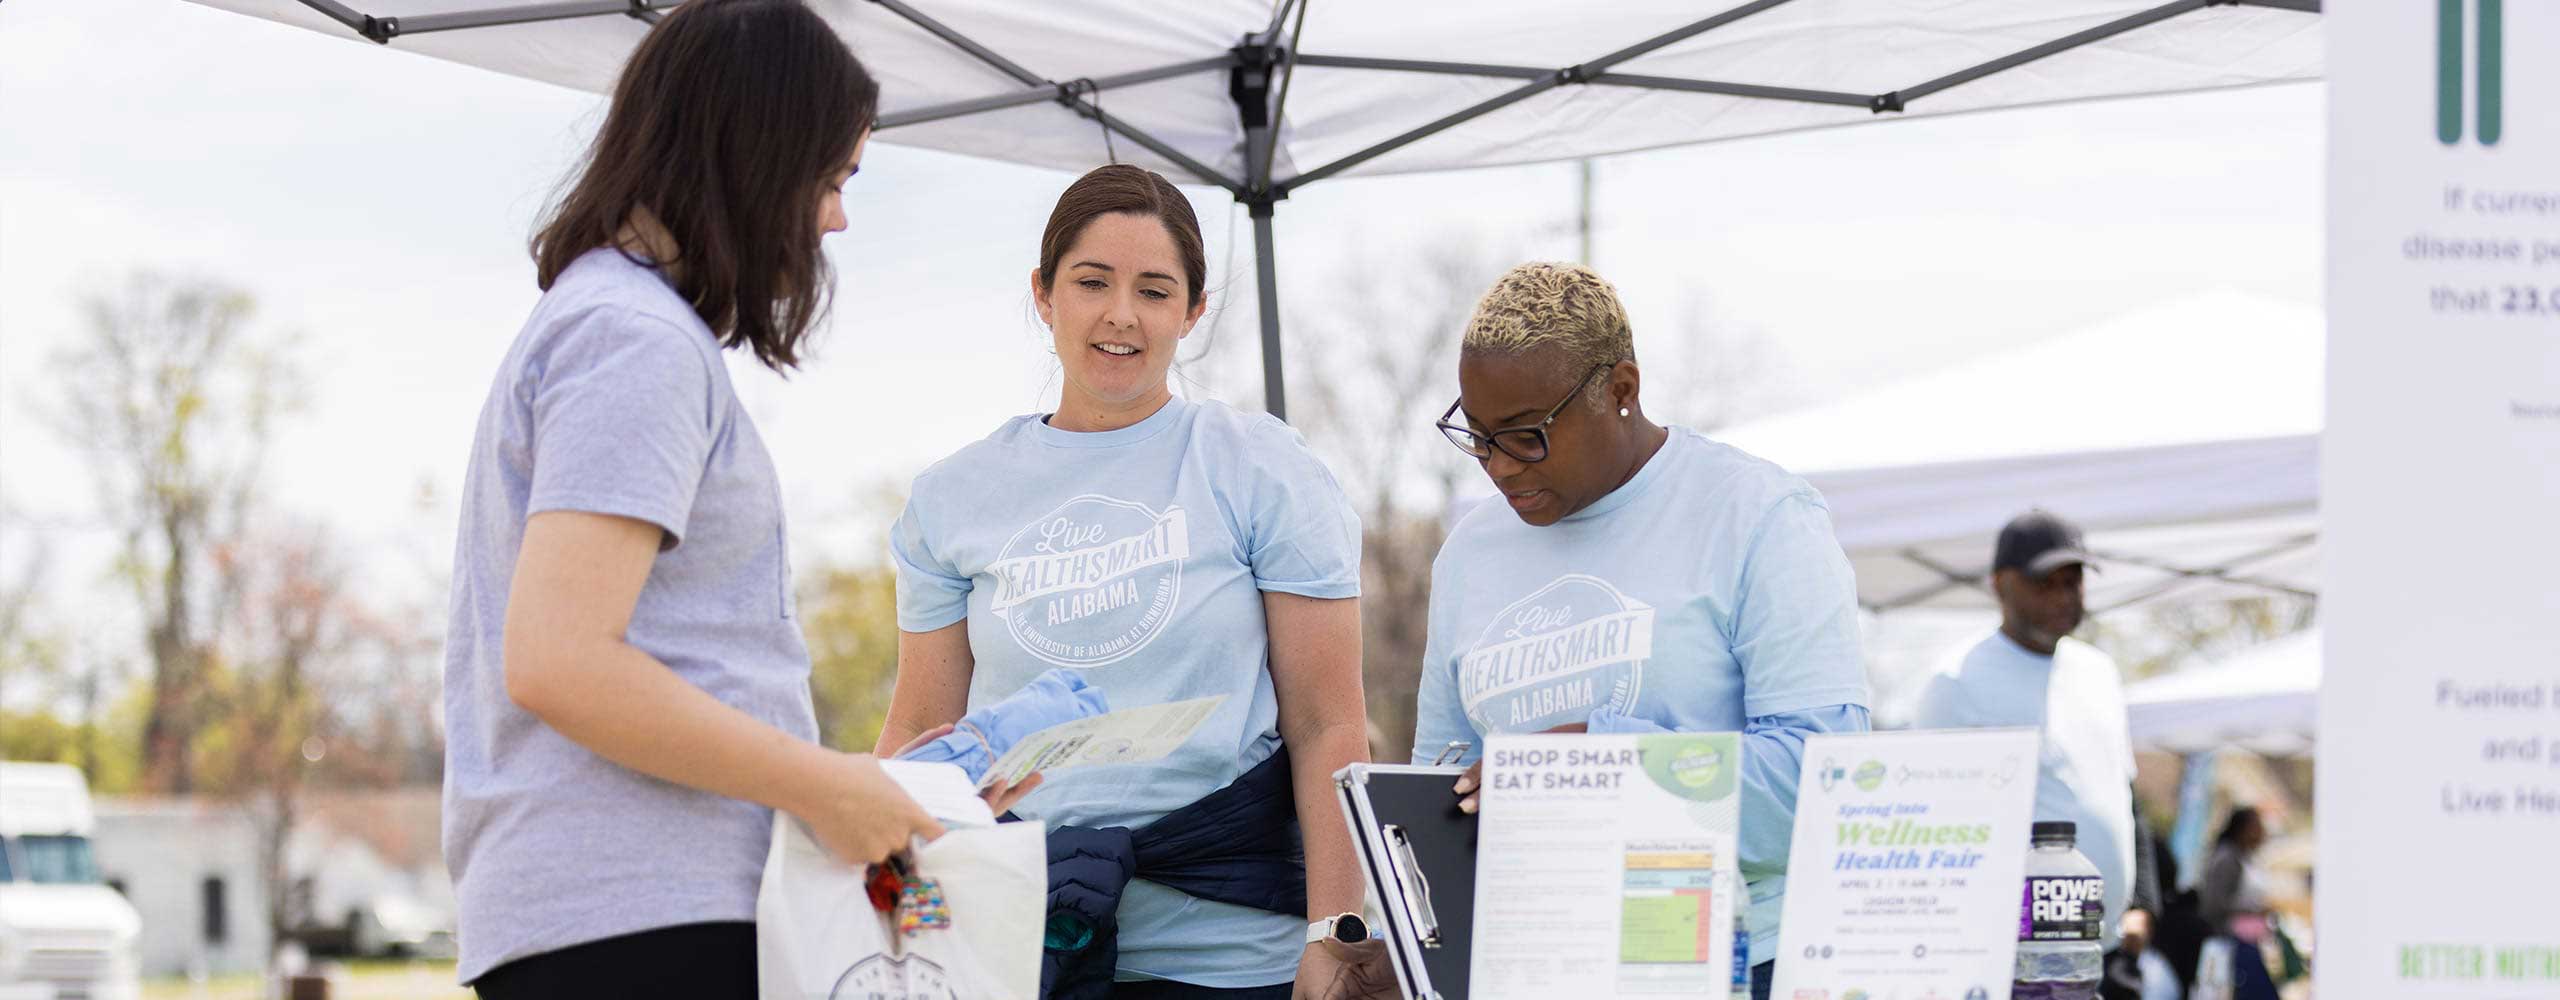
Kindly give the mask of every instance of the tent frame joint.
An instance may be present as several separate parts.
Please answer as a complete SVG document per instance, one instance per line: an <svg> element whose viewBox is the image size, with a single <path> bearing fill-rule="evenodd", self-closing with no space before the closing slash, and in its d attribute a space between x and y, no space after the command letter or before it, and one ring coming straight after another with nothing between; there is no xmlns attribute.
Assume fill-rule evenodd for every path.
<svg viewBox="0 0 2560 1000"><path fill-rule="evenodd" d="M1274 70L1279 63L1276 40L1269 35L1257 33L1244 36L1241 42L1230 50L1234 60L1228 71L1228 94L1236 110L1240 127L1250 136L1274 128L1271 99ZM1255 177L1258 149L1247 149L1247 192L1267 187L1267 179Z"/></svg>
<svg viewBox="0 0 2560 1000"><path fill-rule="evenodd" d="M1243 183L1233 198L1248 207L1254 219L1270 219L1275 202L1287 198L1287 192L1273 185L1268 167L1277 138L1279 110L1272 101L1274 86L1288 55L1276 32L1259 32L1243 36L1241 42L1231 49L1228 93L1236 110L1239 125L1245 135Z"/></svg>
<svg viewBox="0 0 2560 1000"><path fill-rule="evenodd" d="M1869 104L1871 112L1877 114L1905 112L1904 96L1899 90L1876 95L1871 98Z"/></svg>
<svg viewBox="0 0 2560 1000"><path fill-rule="evenodd" d="M1288 196L1287 188L1274 183L1272 175L1288 89L1297 61L1297 32L1302 31L1306 0L1294 0L1277 5L1269 29L1245 35L1231 53L1235 61L1229 72L1229 90L1242 134L1242 183L1232 190L1235 200L1245 205L1251 218L1255 251L1257 307L1264 374L1264 410L1278 419L1287 420L1276 271L1274 221L1276 203ZM1293 7L1298 21L1289 26ZM1279 101L1273 100L1276 81Z"/></svg>

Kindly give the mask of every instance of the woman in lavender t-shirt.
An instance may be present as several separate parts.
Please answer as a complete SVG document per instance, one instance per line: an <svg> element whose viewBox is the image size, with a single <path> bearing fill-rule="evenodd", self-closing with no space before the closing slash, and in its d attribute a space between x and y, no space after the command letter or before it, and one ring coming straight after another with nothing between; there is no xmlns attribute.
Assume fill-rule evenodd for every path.
<svg viewBox="0 0 2560 1000"><path fill-rule="evenodd" d="M776 808L798 816L827 848L850 861L876 861L939 829L866 755L835 752L816 744L807 659L791 604L783 518L771 460L727 379L723 348L742 348L773 369L791 368L831 281L819 238L846 228L839 190L855 172L876 111L878 87L826 23L796 0L691 0L650 31L627 64L585 170L533 243L544 294L499 368L480 416L464 493L447 642L445 848L459 903L460 977L484 996L755 997L755 900Z"/></svg>

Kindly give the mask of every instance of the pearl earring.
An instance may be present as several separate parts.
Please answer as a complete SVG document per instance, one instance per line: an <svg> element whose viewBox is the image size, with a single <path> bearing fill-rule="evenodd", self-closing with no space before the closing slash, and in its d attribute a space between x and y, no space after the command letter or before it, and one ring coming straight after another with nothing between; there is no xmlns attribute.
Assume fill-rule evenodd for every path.
<svg viewBox="0 0 2560 1000"><path fill-rule="evenodd" d="M1630 409L1625 407L1621 407L1617 414L1623 418L1630 416Z"/></svg>

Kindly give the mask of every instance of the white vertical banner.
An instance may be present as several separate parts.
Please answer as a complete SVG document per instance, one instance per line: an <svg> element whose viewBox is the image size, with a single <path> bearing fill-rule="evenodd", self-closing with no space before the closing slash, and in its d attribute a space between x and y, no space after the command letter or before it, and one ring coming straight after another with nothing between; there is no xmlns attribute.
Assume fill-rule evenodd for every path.
<svg viewBox="0 0 2560 1000"><path fill-rule="evenodd" d="M2329 137L2328 240L2329 392L2323 462L2326 660L2318 763L2317 992L2325 1000L2560 997L2560 763L2560 2L2535 0L2331 0L2326 6Z"/></svg>

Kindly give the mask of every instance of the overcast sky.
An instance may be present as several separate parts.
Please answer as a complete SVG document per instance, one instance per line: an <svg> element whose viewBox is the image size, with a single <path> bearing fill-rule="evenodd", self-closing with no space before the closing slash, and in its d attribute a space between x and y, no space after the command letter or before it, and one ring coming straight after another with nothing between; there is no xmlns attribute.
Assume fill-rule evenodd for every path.
<svg viewBox="0 0 2560 1000"><path fill-rule="evenodd" d="M302 334L316 393L278 443L269 484L278 505L332 523L367 559L443 560L474 419L495 366L537 295L524 246L536 215L600 117L601 98L166 0L11 0L0 4L0 493L11 514L0 535L10 565L40 540L54 548L53 614L87 621L103 565L77 456L37 419L53 347L77 331L77 291L140 267L217 277L254 293L264 328ZM2317 306L2320 294L2321 90L2313 84L1902 122L1605 159L1597 164L1596 265L1625 291L1645 356L1701 302L1710 321L1749 330L1773 352L1768 399L1807 405L2190 294L2228 288ZM1053 364L1025 294L1040 226L1068 174L901 148L876 141L846 199L853 230L828 240L841 275L836 318L809 370L787 383L737 367L784 478L800 566L875 556L877 494L1013 415L1054 405ZM1551 258L1573 254L1574 169L1568 165L1319 183L1292 196L1278 215L1284 311L1359 306L1327 300L1353 267L1382 267L1442 240L1484 241ZM1238 305L1221 326L1220 363L1254 408L1251 228L1221 192L1194 189L1209 242L1213 288Z"/></svg>

